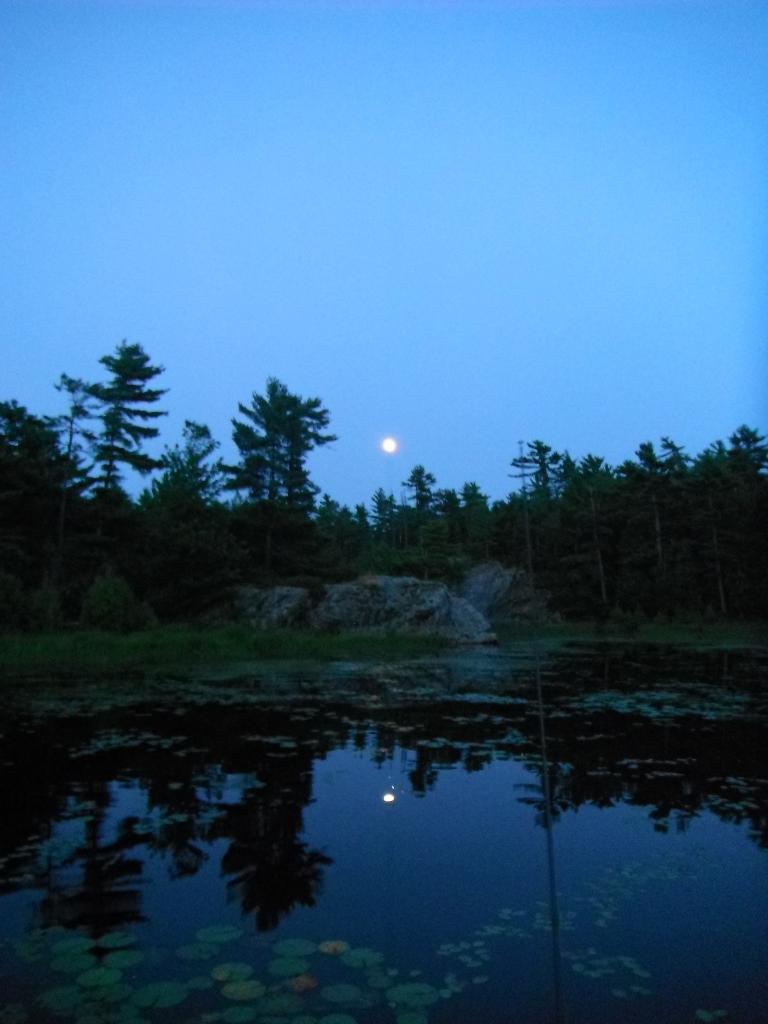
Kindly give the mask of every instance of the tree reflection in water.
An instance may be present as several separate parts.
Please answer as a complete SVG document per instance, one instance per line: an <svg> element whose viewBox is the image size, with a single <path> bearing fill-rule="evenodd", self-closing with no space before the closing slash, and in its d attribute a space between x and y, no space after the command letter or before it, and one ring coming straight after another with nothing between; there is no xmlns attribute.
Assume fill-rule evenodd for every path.
<svg viewBox="0 0 768 1024"><path fill-rule="evenodd" d="M379 707L371 700L332 702L295 695L263 706L137 707L95 715L47 714L38 723L6 713L2 726L6 756L0 767L0 893L28 887L41 891L37 917L44 926L86 927L95 934L142 920L142 885L148 856L162 857L172 878L194 877L223 841L219 867L228 893L261 930L274 929L293 907L315 905L330 858L303 840L304 812L311 800L313 768L328 752L350 743L379 763L405 753L413 792L424 795L436 786L445 767L481 772L496 758L514 758L547 784L548 800L536 784L519 798L531 804L541 826L585 804L606 808L622 802L646 808L653 829L684 828L705 809L732 823L747 822L753 840L768 847L764 761L766 712L761 663L690 656L673 664L624 650L595 658L593 652L572 652L542 666L546 688L547 769L542 772L540 719L530 663L501 679L491 700L475 696L468 703L446 668L444 693ZM122 806L122 792L132 793L130 813Z"/></svg>

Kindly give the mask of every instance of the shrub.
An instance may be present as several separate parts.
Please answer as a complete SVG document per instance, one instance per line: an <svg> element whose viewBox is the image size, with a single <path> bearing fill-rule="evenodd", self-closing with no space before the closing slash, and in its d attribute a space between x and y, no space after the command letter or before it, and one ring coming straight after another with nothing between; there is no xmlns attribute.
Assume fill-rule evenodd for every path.
<svg viewBox="0 0 768 1024"><path fill-rule="evenodd" d="M30 594L28 605L28 621L31 629L48 631L60 628L62 621L62 613L60 595L57 589L44 586Z"/></svg>
<svg viewBox="0 0 768 1024"><path fill-rule="evenodd" d="M20 581L14 576L8 573L0 571L0 629L10 630L22 628L27 624L29 611L28 604L28 598Z"/></svg>
<svg viewBox="0 0 768 1024"><path fill-rule="evenodd" d="M81 623L86 626L108 631L128 632L148 627L155 624L156 618L150 607L144 602L139 601L125 580L117 576L109 575L98 577L91 586L84 597L81 613Z"/></svg>

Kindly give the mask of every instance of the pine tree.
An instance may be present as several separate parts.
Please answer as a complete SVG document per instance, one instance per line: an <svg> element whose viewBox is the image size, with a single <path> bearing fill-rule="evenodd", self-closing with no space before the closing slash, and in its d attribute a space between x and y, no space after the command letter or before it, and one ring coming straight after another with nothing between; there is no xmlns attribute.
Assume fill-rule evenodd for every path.
<svg viewBox="0 0 768 1024"><path fill-rule="evenodd" d="M220 460L210 460L220 445L212 437L208 426L186 419L183 430L183 445L165 449L162 458L163 473L152 482L150 491L142 495L142 504L161 504L176 507L180 510L208 505L217 499L224 484L224 473Z"/></svg>
<svg viewBox="0 0 768 1024"><path fill-rule="evenodd" d="M147 407L155 404L167 390L149 388L147 384L164 371L162 367L152 366L148 356L139 344L128 344L124 339L112 355L103 356L100 361L112 375L108 382L91 386L90 393L100 403L102 430L95 442L94 454L101 471L97 481L100 492L118 491L120 483L119 464L124 465L143 474L163 466L162 460L150 457L143 448L144 443L156 437L160 431L147 423L167 413Z"/></svg>
<svg viewBox="0 0 768 1024"><path fill-rule="evenodd" d="M423 465L418 464L413 468L407 480L403 481L403 487L410 492L417 512L422 513L429 511L433 500L433 488L436 482L434 475L426 470Z"/></svg>
<svg viewBox="0 0 768 1024"><path fill-rule="evenodd" d="M240 464L228 468L230 475L229 489L245 490L252 500L276 503L292 510L311 511L318 489L310 480L306 465L307 456L313 449L335 441L335 435L324 433L331 417L318 398L305 399L288 391L287 387L275 378L268 378L265 396L253 393L250 407L241 403L237 406L245 421L233 419L233 438L241 456Z"/></svg>
<svg viewBox="0 0 768 1024"><path fill-rule="evenodd" d="M58 436L51 421L34 415L16 401L0 402L0 566L30 585L39 585L49 568L50 556L54 553L58 505L65 474L64 460L58 444Z"/></svg>
<svg viewBox="0 0 768 1024"><path fill-rule="evenodd" d="M68 400L67 412L53 420L59 432L64 462L58 515L56 551L52 576L55 583L60 573L63 555L66 522L72 498L80 497L94 482L90 474L92 466L84 464L84 455L97 439L88 424L96 416L96 402L92 392L92 386L63 372L55 386L56 390L66 395Z"/></svg>

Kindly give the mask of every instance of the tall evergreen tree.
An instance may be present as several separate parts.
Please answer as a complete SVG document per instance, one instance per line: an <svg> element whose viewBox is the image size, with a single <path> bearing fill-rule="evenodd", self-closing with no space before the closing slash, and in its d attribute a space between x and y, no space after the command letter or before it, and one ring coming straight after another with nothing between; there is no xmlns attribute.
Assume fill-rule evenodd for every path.
<svg viewBox="0 0 768 1024"><path fill-rule="evenodd" d="M166 447L161 460L164 472L152 482L149 493L142 496L143 503L160 503L178 507L180 512L185 508L208 505L218 498L224 485L224 472L220 459L212 459L219 445L212 437L208 426L189 420L185 420L181 446L177 444L170 448Z"/></svg>
<svg viewBox="0 0 768 1024"><path fill-rule="evenodd" d="M56 518L62 484L65 479L64 459L58 445L58 435L51 421L34 415L16 401L0 402L0 569L17 576L29 585L39 585L48 570L55 543Z"/></svg>
<svg viewBox="0 0 768 1024"><path fill-rule="evenodd" d="M306 458L312 450L335 441L336 436L325 432L330 420L330 414L317 397L305 399L288 391L287 387L275 378L269 378L264 396L254 392L249 407L241 403L237 407L245 420L233 419L233 438L241 456L240 464L228 468L231 476L228 486L236 490L245 490L251 499L279 504L289 509L305 512L311 511L318 488L311 482L306 466Z"/></svg>
<svg viewBox="0 0 768 1024"><path fill-rule="evenodd" d="M463 539L471 556L476 559L487 559L489 555L490 532L491 524L488 497L483 493L475 482L468 482L463 485L460 496L461 502L461 517L463 528Z"/></svg>
<svg viewBox="0 0 768 1024"><path fill-rule="evenodd" d="M417 512L423 513L429 511L433 501L433 488L436 482L434 475L426 470L422 464L414 466L409 476L403 483L403 487L409 492Z"/></svg>
<svg viewBox="0 0 768 1024"><path fill-rule="evenodd" d="M158 436L158 429L147 424L166 413L150 407L164 395L167 389L153 389L147 385L163 372L163 367L151 365L149 357L139 344L129 344L124 339L113 354L102 357L100 361L112 375L107 382L90 386L90 393L101 405L100 418L103 427L95 442L95 460L101 470L96 482L100 491L107 492L119 489L121 464L144 474L163 466L162 460L149 456L144 449L145 442Z"/></svg>
<svg viewBox="0 0 768 1024"><path fill-rule="evenodd" d="M397 506L393 494L387 495L382 487L376 490L371 499L372 511L372 521L375 538L380 542L385 542L393 548L395 543L396 519Z"/></svg>
<svg viewBox="0 0 768 1024"><path fill-rule="evenodd" d="M182 443L166 449L163 456L164 470L139 497L142 551L138 566L137 581L156 612L167 617L200 610L217 599L224 588L235 580L244 560L244 553L233 537L230 527L230 511L217 501L223 483L223 472L216 456L217 442L213 440L207 426L188 420L184 426Z"/></svg>
<svg viewBox="0 0 768 1024"><path fill-rule="evenodd" d="M67 397L67 411L53 421L59 431L63 460L63 476L59 504L55 562L52 576L55 582L60 573L63 555L66 521L72 499L82 495L94 482L90 474L92 466L84 464L85 455L97 438L89 425L96 415L96 401L92 393L92 386L77 378L62 373L54 388Z"/></svg>

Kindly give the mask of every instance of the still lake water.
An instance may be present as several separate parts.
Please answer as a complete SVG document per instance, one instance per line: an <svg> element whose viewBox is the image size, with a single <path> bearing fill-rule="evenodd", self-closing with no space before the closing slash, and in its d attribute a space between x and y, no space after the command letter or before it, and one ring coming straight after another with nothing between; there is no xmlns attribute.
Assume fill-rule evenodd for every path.
<svg viewBox="0 0 768 1024"><path fill-rule="evenodd" d="M465 1024L761 1022L768 1020L768 657L763 654L571 647L535 658L525 649L390 666L250 666L199 679L8 688L2 713L0 864L0 1024L50 1021L299 1024Z"/></svg>

